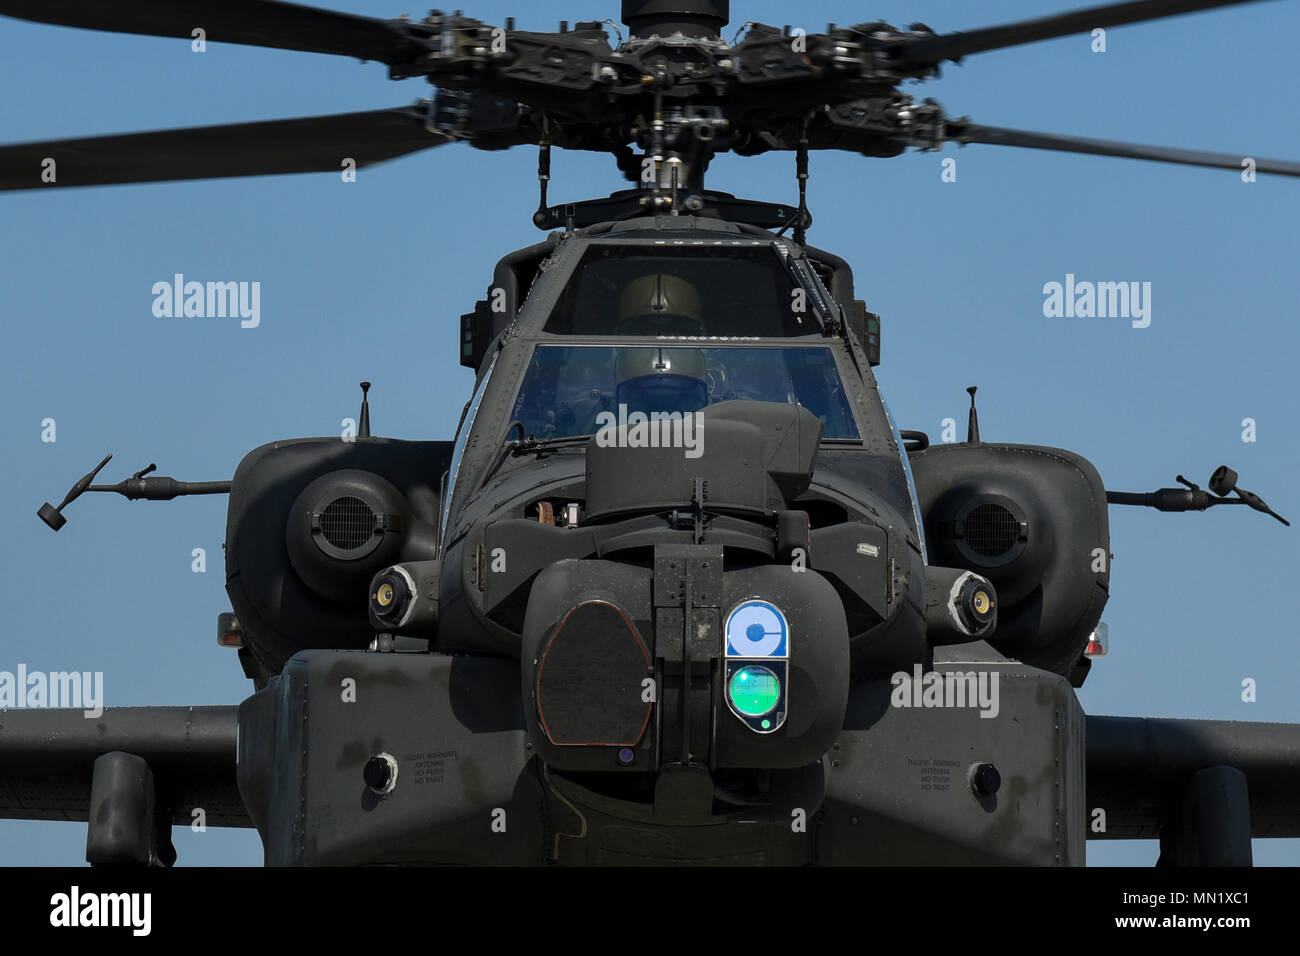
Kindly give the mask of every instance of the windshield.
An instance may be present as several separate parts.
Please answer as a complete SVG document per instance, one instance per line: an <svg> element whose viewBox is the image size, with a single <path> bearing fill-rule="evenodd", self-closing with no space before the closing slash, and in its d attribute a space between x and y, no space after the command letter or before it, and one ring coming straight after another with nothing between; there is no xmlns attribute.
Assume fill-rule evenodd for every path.
<svg viewBox="0 0 1300 956"><path fill-rule="evenodd" d="M558 299L544 328L547 333L579 335L638 335L749 337L793 337L821 331L809 305L771 243L749 245L689 246L593 245L585 254Z"/></svg>
<svg viewBox="0 0 1300 956"><path fill-rule="evenodd" d="M824 439L856 439L860 436L829 348L821 347L756 348L746 347L695 348L675 346L608 347L590 346L537 346L532 356L513 409L512 420L522 424L525 434L541 440L594 434L598 430L597 416L606 411L618 415L622 404L628 413L689 413L723 401L746 400L800 404L824 421Z"/></svg>
<svg viewBox="0 0 1300 956"><path fill-rule="evenodd" d="M447 476L440 525L440 540L445 533L453 499L460 466L477 413L496 362L495 354L475 390L470 402L466 407L455 442Z"/></svg>

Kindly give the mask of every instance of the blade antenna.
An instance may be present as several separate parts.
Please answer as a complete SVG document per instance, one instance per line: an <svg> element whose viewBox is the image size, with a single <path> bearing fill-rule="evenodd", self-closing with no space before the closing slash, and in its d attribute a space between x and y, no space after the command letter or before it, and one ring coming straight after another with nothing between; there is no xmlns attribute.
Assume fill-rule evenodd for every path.
<svg viewBox="0 0 1300 956"><path fill-rule="evenodd" d="M806 188L809 175L808 148L808 119L806 115L801 121L799 145L796 154L796 162L799 196L799 204L795 228L793 234L793 241L802 246L806 240L805 224L808 217L808 209L806 199Z"/></svg>
<svg viewBox="0 0 1300 956"><path fill-rule="evenodd" d="M360 383L363 394L360 413L360 423L357 437L367 439L371 437L368 397L368 391L372 384L366 380Z"/></svg>

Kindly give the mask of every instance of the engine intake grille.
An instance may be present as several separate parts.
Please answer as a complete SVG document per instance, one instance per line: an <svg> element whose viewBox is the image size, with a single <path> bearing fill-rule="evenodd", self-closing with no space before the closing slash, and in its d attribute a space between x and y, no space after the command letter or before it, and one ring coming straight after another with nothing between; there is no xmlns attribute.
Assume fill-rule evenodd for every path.
<svg viewBox="0 0 1300 956"><path fill-rule="evenodd" d="M975 507L962 523L962 536L970 549L981 556L994 558L1003 556L1014 548L1021 535L1020 523L1010 510L1000 504L986 503Z"/></svg>
<svg viewBox="0 0 1300 956"><path fill-rule="evenodd" d="M360 549L370 542L376 531L375 511L362 500L353 496L341 496L330 502L320 514L319 523L321 533L327 542L339 550L350 551Z"/></svg>

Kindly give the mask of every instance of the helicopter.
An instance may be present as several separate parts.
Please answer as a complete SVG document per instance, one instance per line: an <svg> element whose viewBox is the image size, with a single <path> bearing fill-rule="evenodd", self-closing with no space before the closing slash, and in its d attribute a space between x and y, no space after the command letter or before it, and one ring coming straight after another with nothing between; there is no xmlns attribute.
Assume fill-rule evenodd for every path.
<svg viewBox="0 0 1300 956"><path fill-rule="evenodd" d="M1026 740L997 742L998 713L1030 714L1007 696L1012 675L1058 693L1071 731L1057 742L1077 774L1083 766L1084 741L1109 741L1116 762L1144 760L1144 751L1124 750L1135 728L1089 720L1085 734L1071 689L1086 669L1100 607L1071 611L1054 644L1032 628L1018 632L1015 575L999 568L1041 573L1045 527L1091 555L1106 545L1105 507L1114 504L1268 506L1238 486L1231 468L1217 472L1210 491L1111 492L1081 456L1059 452L1054 465L1072 470L1070 500L1091 500L1094 524L1073 526L1068 506L1025 512L1068 480L1006 465L1027 449L982 442L972 394L968 440L949 448L897 429L872 395L880 319L853 295L852 269L834 254L807 245L804 205L744 201L702 185L710 150L776 148L796 153L801 176L811 149L839 148L832 111L821 127L776 119L755 141L726 109L672 111L678 82L637 79L669 116L636 132L649 167L615 154L624 172L654 177L607 200L548 207L543 189L539 224L553 232L546 242L503 258L486 296L461 323L461 357L478 375L455 443L408 443L372 438L365 398L355 441L277 443L249 455L232 482L192 488L148 475L97 487L91 474L82 488L147 497L231 491L226 555L234 617L222 629L258 690L234 720L241 728L238 791L171 763L178 740L157 725L161 716L121 713L124 745L104 769L52 767L47 783L70 771L86 792L79 800L138 794L188 822L186 787L211 788L201 796L212 820L226 807L257 822L271 862L748 860L776 862L1082 862L1081 775L1069 805L1015 813L1004 794ZM456 778L470 744L381 739L446 682L453 707L486 708L438 725L481 722L502 735L485 765L500 777L491 804L467 813L467 830L433 834L419 846L403 813L428 813L427 789ZM275 726L276 707L306 707L312 668L355 667L357 700L343 701L338 725L320 730L341 747L337 778L310 781L314 817L296 821L272 796L292 766L292 727ZM856 809L845 793L865 785L853 775L853 734L888 749L888 721L955 721L931 730L945 739L968 734L955 759L908 755L906 749L876 757L919 769L897 773L894 783L915 800L917 781L941 807L942 826ZM607 148L604 131L567 124L545 103L540 116L457 95L384 121L418 120L419 135L506 145L521 123L541 148L543 178L550 146ZM626 405L637 411L636 387L704 400L651 410L681 415L680 448L636 441L602 444L596 419ZM649 656L585 685L592 661L564 661L555 636L588 618L633 637L626 648ZM1231 846L1217 829L1195 835L1167 826L1171 859L1239 863L1243 824L1288 833L1268 806L1233 809ZM974 666L1005 678L998 711L926 706L922 676ZM636 37L726 19L725 4L666 12L623 9ZM1260 765L1245 768L1279 795L1293 772L1285 729L1257 728ZM350 497L375 521L361 562L330 541L331 522ZM1016 536L1004 566L957 535L978 507ZM139 813L132 847L99 848L110 860L167 861L158 812ZM259 620L268 596L254 592L290 568L299 577L298 607L280 621ZM212 754L232 755L231 709L187 720L180 737L210 736ZM736 653L757 618L784 635L787 654ZM646 724L614 740L575 743L592 726L625 711ZM907 116L906 146L921 143L927 118L961 137L977 128L950 124L928 106ZM411 26L416 38L473 35L491 50L492 31L455 22ZM902 141L868 127L848 127L854 150L885 155ZM752 715L730 678L761 678L775 705ZM900 47L943 49L925 29L911 28L888 43L883 30L849 32ZM1039 827L1019 840L969 833L993 816ZM21 747L23 729L58 716L35 711L9 715L0 744ZM1173 803L1153 809L1134 797L1132 833L1166 826ZM795 54L800 36L757 30L755 51ZM822 660L810 633L843 633L848 659ZM756 288L723 270L748 271L775 286L752 300L734 301L734 290ZM368 598L343 611L312 604L349 588ZM870 587L852 565L881 558L890 571ZM251 572L243 565L276 558L281 530L296 519L278 566ZM1185 725L1212 752L1217 735L1250 731ZM1103 603L1108 572L1076 569ZM733 474L734 461L763 462L748 488ZM372 693L420 674L410 698ZM356 721L365 720L383 746L358 749ZM546 806L539 831L506 823ZM580 48L603 43L594 29L566 31ZM944 501L957 485L993 486L959 502ZM890 700L916 665L918 695ZM579 342L589 363L573 381L567 372ZM76 496L41 509L53 527ZM35 153L0 153L28 174ZM677 49L709 48L712 33L686 40ZM575 684L613 696L564 697ZM328 633L322 645L301 645L304 630ZM1152 735L1180 733L1177 725L1143 724ZM544 663L570 669L564 680L547 679ZM1259 164L1260 172L1294 173L1294 164ZM76 185L76 164L60 163L64 184ZM784 400L772 401L773 381L787 375ZM480 484L457 503L461 475ZM673 631L694 632L699 641L671 643ZM1111 831L1125 832L1119 796ZM806 831L790 825L802 810L813 823ZM1208 754L1166 770L1171 779ZM951 564L930 564L928 552L947 554ZM477 87L454 71L440 79ZM1068 821L1066 837L1052 835L1058 819ZM112 156L112 147L96 143L94 156Z"/></svg>

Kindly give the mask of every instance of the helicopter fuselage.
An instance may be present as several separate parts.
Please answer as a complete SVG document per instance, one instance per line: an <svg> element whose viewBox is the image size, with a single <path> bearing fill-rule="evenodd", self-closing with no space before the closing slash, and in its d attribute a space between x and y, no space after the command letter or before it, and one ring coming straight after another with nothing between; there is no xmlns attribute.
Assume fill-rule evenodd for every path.
<svg viewBox="0 0 1300 956"><path fill-rule="evenodd" d="M263 688L240 707L240 784L273 862L816 862L989 861L1075 863L1082 861L1082 715L1070 684L1081 680L1082 649L1105 601L1106 572L1057 567L1060 551L1107 545L1099 479L1084 460L1065 451L979 443L907 450L873 379L880 321L853 299L850 268L839 258L755 228L707 218L658 216L563 232L501 261L487 296L463 321L464 358L477 377L453 442L307 440L255 450L235 474L228 537L228 590L246 632L245 667ZM283 548L268 547L266 528L284 527ZM928 831L923 852L902 836Z"/></svg>

